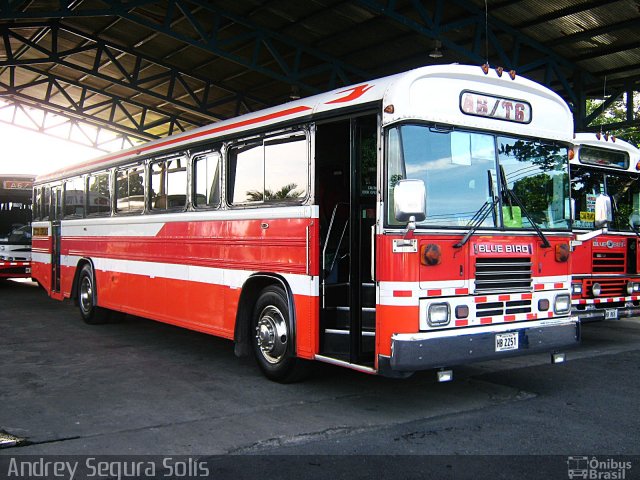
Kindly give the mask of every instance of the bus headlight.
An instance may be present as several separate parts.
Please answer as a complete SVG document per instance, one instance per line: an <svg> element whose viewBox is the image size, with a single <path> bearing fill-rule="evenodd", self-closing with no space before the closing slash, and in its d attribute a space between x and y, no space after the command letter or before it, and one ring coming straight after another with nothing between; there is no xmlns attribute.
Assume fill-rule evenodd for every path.
<svg viewBox="0 0 640 480"><path fill-rule="evenodd" d="M634 282L628 282L627 285L627 292L630 296L631 295L640 291L640 283Z"/></svg>
<svg viewBox="0 0 640 480"><path fill-rule="evenodd" d="M582 293L582 284L580 283L573 283L572 286L572 295L581 295Z"/></svg>
<svg viewBox="0 0 640 480"><path fill-rule="evenodd" d="M569 312L571 308L571 300L569 295L565 294L555 296L554 307L554 314L565 314Z"/></svg>
<svg viewBox="0 0 640 480"><path fill-rule="evenodd" d="M432 327L437 327L447 325L450 321L450 307L448 303L434 303L429 305L427 319L428 325Z"/></svg>
<svg viewBox="0 0 640 480"><path fill-rule="evenodd" d="M598 283L594 283L591 288L592 290L592 294L596 297L600 296L601 292L601 285Z"/></svg>

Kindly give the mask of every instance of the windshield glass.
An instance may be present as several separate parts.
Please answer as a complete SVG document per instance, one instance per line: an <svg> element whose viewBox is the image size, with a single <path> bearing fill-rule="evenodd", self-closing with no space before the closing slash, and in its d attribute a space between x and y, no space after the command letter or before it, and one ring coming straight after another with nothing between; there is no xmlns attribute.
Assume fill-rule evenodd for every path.
<svg viewBox="0 0 640 480"><path fill-rule="evenodd" d="M608 226L610 230L627 232L632 231L630 224L631 215L640 215L640 176L624 172L612 172L600 170L590 167L571 165L571 179L572 197L575 202L575 219L573 224L575 228L594 230L595 208L595 202L598 194L608 194L611 198L612 204L613 222Z"/></svg>
<svg viewBox="0 0 640 480"><path fill-rule="evenodd" d="M480 227L487 228L531 229L533 221L541 229L567 229L569 216L567 160L567 148L549 143L484 133L444 130L422 125L403 125L389 130L387 140L387 183L388 225L399 225L393 213L393 190L398 181L406 178L423 180L427 190L427 210L425 219L418 226L441 227L469 227L476 213L484 206L494 204L491 214L487 215ZM525 214L504 190L501 179L506 179L506 185L520 200L531 220Z"/></svg>

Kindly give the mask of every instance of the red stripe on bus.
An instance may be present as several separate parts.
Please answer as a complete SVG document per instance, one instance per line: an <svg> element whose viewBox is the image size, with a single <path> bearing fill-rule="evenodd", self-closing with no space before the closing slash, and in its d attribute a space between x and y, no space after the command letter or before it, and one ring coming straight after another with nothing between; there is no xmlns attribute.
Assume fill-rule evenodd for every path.
<svg viewBox="0 0 640 480"><path fill-rule="evenodd" d="M476 297L474 301L476 302L474 303L483 303L487 302L487 298L486 296L484 297Z"/></svg>
<svg viewBox="0 0 640 480"><path fill-rule="evenodd" d="M456 327L463 326L467 326L469 322L467 321L469 320L457 320L455 321L455 325Z"/></svg>
<svg viewBox="0 0 640 480"><path fill-rule="evenodd" d="M483 317L485 318L481 318L480 321L481 324L491 324L492 322L492 318L488 317Z"/></svg>
<svg viewBox="0 0 640 480"><path fill-rule="evenodd" d="M545 288L544 285L545 284L535 284L534 286L534 290L543 290Z"/></svg>
<svg viewBox="0 0 640 480"><path fill-rule="evenodd" d="M396 297L412 297L413 292L411 291L399 290L397 291L393 291L393 296Z"/></svg>
<svg viewBox="0 0 640 480"><path fill-rule="evenodd" d="M459 289L455 289L455 294L458 295L468 295L469 291L467 288L457 288Z"/></svg>
<svg viewBox="0 0 640 480"><path fill-rule="evenodd" d="M441 296L442 294L442 290L440 289L436 289L438 290L427 290L427 295L432 296Z"/></svg>
<svg viewBox="0 0 640 480"><path fill-rule="evenodd" d="M514 315L507 315L504 317L504 321L507 322L511 322L516 320L516 316Z"/></svg>
<svg viewBox="0 0 640 480"><path fill-rule="evenodd" d="M499 301L509 301L511 297L510 295L500 295L498 298Z"/></svg>

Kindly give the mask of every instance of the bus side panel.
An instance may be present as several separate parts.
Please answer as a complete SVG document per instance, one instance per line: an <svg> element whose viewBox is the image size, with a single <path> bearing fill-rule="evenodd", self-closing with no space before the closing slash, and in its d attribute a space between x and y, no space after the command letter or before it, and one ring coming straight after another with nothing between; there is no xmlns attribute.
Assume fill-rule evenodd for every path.
<svg viewBox="0 0 640 480"><path fill-rule="evenodd" d="M302 358L313 359L314 355L319 352L319 333L318 329L319 325L319 296L310 296L296 295L294 300L296 309L296 348L297 356Z"/></svg>
<svg viewBox="0 0 640 480"><path fill-rule="evenodd" d="M380 355L391 356L391 338L394 333L417 333L419 330L419 306L399 305L390 305L378 304L376 311L376 331L377 353Z"/></svg>
<svg viewBox="0 0 640 480"><path fill-rule="evenodd" d="M33 227L34 235L32 239L32 276L45 290L49 295L51 292L51 264L52 238L47 235L37 234L39 229L47 230L46 226L35 224Z"/></svg>

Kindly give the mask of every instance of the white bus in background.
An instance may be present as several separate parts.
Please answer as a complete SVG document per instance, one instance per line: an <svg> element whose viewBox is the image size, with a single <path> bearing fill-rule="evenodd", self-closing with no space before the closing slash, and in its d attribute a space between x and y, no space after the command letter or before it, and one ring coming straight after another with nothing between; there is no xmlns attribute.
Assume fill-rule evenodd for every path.
<svg viewBox="0 0 640 480"><path fill-rule="evenodd" d="M593 133L576 133L574 141L574 148L570 162L571 194L574 204L573 230L576 238L573 243L572 262L572 309L581 321L592 321L640 315L640 259L639 255L640 223L640 150L629 143L611 136ZM611 220L601 225L595 222L596 201L602 196L608 196L611 200Z"/></svg>

